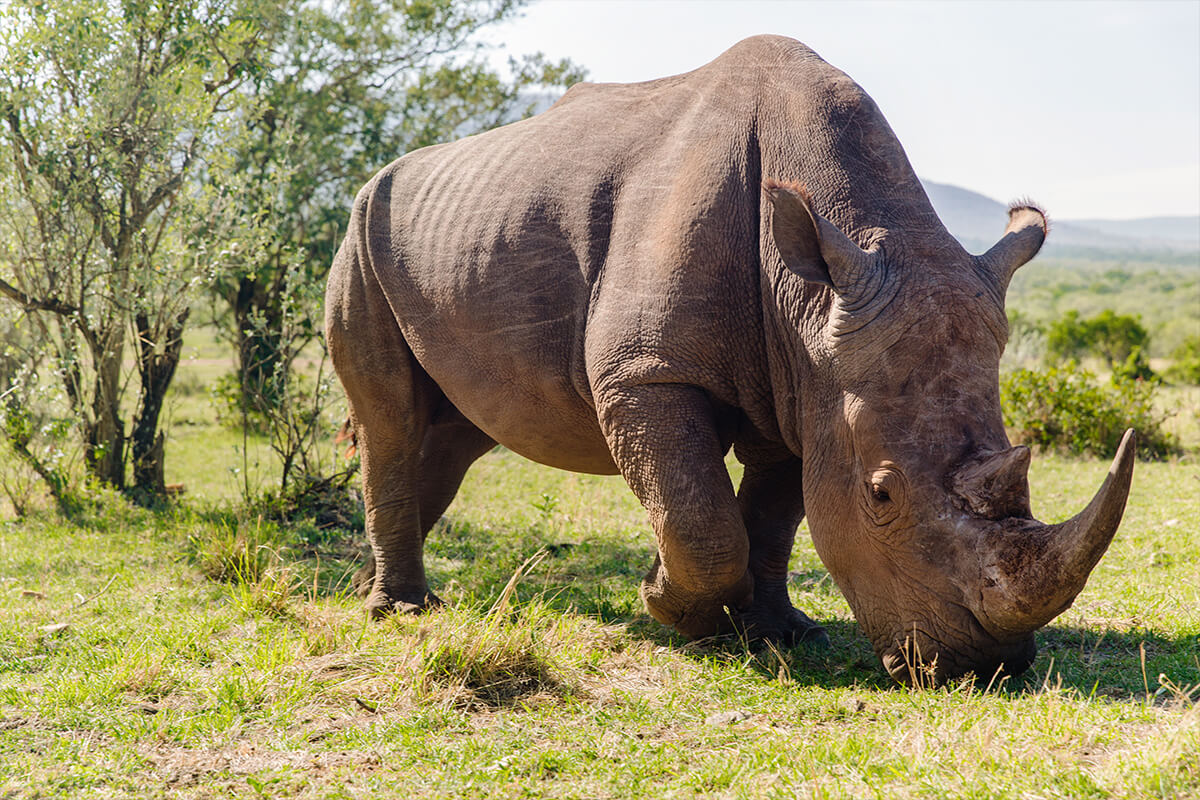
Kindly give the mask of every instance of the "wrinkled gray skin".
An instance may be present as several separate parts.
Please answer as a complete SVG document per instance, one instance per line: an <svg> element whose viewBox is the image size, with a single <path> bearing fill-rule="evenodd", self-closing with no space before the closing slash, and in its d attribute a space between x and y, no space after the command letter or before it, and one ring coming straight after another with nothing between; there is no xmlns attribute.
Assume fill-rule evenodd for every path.
<svg viewBox="0 0 1200 800"><path fill-rule="evenodd" d="M1003 299L1012 271L1037 253L1047 229L1037 208L1013 207L1004 237L983 256L970 256L944 229L882 113L860 87L797 41L762 35L739 43L713 62L688 74L632 85L579 85L537 117L450 144L418 150L385 167L360 193L327 287L327 330L333 361L347 393L362 464L374 573L366 603L374 615L437 606L422 565L423 538L449 504L470 464L497 443L540 463L586 473L621 473L649 513L660 553L641 588L653 616L692 638L737 628L752 638L823 640L823 630L790 604L786 589L787 563L797 525L807 512L815 545L889 673L904 682L923 666L937 679L1026 669L1035 652L1032 632L1070 605L1120 521L1132 467L1131 434L1093 504L1069 522L1047 527L1029 517L1028 449L1009 446L1001 419L997 366L1008 334ZM731 446L746 470L736 493L722 461Z"/></svg>

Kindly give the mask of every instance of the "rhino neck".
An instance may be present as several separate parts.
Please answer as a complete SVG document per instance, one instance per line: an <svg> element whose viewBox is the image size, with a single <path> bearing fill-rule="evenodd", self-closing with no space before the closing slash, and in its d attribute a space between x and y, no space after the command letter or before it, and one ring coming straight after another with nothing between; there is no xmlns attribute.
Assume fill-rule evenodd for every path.
<svg viewBox="0 0 1200 800"><path fill-rule="evenodd" d="M939 264L966 262L970 257L942 224L900 143L875 103L853 80L798 43L783 40L768 43L773 47L796 50L764 70L763 85L777 87L758 104L756 119L762 177L804 185L811 193L813 208L849 236L863 250L882 246L889 270L897 282L918 278ZM830 367L829 324L835 303L831 289L803 281L783 266L769 229L765 196L760 207L760 283L772 388L781 437L796 454L816 443L827 429L824 416L840 402L840 392Z"/></svg>

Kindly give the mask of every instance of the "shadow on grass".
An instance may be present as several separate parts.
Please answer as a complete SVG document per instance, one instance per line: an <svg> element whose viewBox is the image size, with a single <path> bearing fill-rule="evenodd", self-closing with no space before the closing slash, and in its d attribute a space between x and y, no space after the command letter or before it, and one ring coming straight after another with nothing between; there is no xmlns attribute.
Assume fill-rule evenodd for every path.
<svg viewBox="0 0 1200 800"><path fill-rule="evenodd" d="M1039 656L1023 679L1025 688L1034 689L1044 685L1069 687L1087 696L1103 697L1115 701L1145 702L1148 696L1165 701L1174 700L1182 690L1194 700L1200 699L1200 634L1193 633L1170 636L1147 630L1115 631L1052 625L1038 632Z"/></svg>
<svg viewBox="0 0 1200 800"><path fill-rule="evenodd" d="M636 590L655 553L648 539L558 542L539 526L493 527L444 518L430 535L426 547L426 563L433 588L449 601L488 608L500 595L512 574L533 553L545 548L547 557L517 585L514 599L519 603L537 600L558 611L592 617L605 624L620 624L631 637L674 648L697 660L748 664L767 680L776 680L781 666L794 684L803 686L889 688L894 686L855 623L841 620L817 620L826 628L831 644L822 650L803 645L791 648L749 647L734 636L693 644L656 621L644 611ZM1200 687L1200 634L1185 634L1173 637L1150 631L1109 631L1053 625L1038 632L1039 657L1024 675L1004 681L997 690L1005 695L1038 690L1044 686L1065 688L1114 701L1145 702L1147 694L1170 699L1179 693L1169 687ZM323 542L311 548L293 565L301 569L301 578L322 597L349 594L350 577L360 564L365 544L360 537ZM790 575L792 584L810 591L837 592L826 570L815 568Z"/></svg>

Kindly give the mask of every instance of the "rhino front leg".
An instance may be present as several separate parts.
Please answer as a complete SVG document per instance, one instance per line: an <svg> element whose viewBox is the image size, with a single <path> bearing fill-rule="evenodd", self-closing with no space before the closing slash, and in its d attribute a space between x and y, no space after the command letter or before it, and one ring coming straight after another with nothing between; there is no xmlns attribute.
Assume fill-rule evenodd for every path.
<svg viewBox="0 0 1200 800"><path fill-rule="evenodd" d="M750 570L754 578L754 604L736 616L736 622L749 638L781 641L790 645L805 642L816 644L829 643L825 629L792 605L787 590L788 565L797 528L804 515L801 460L789 455L777 460L759 460L757 452L745 452L740 446L734 450L746 466L738 492L738 499L750 543Z"/></svg>
<svg viewBox="0 0 1200 800"><path fill-rule="evenodd" d="M717 433L714 412L705 394L696 388L672 384L628 388L597 397L599 418L616 465L648 513L656 534L659 556L643 583L640 594L653 617L693 639L728 631L733 626L727 608L736 611L749 606L754 598L753 580L748 569L749 541L723 458L725 450Z"/></svg>

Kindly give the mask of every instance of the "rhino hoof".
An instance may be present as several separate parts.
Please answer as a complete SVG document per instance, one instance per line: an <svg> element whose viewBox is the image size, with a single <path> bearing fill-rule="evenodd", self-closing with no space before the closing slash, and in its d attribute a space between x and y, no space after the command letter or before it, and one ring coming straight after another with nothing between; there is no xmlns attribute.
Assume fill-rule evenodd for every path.
<svg viewBox="0 0 1200 800"><path fill-rule="evenodd" d="M402 593L394 597L390 597L381 593L368 598L365 605L367 612L372 619L380 620L393 615L413 615L422 613L444 606L443 601L431 592L427 591L423 593Z"/></svg>
<svg viewBox="0 0 1200 800"><path fill-rule="evenodd" d="M826 630L821 626L817 625L802 632L795 643L807 647L814 649L825 649L831 646L830 640Z"/></svg>
<svg viewBox="0 0 1200 800"><path fill-rule="evenodd" d="M801 645L809 648L822 649L831 645L826 629L796 609L790 607L780 612L769 611L765 609L751 609L738 615L735 622L741 633L750 641L770 641L779 642L789 647Z"/></svg>

